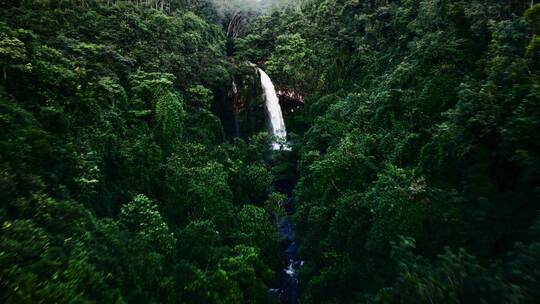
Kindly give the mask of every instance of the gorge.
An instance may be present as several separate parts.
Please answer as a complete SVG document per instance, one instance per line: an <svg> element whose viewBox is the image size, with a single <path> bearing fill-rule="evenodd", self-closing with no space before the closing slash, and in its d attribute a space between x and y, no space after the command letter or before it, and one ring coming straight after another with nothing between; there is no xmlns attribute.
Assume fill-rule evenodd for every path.
<svg viewBox="0 0 540 304"><path fill-rule="evenodd" d="M38 303L335 304L484 303L536 304L540 295L540 5L537 0L391 0L0 0L0 300L0 304Z"/></svg>

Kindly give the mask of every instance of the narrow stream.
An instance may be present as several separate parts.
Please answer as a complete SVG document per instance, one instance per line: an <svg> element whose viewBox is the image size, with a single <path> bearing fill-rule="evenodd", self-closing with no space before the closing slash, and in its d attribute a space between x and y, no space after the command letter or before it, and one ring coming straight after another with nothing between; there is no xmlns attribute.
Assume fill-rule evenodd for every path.
<svg viewBox="0 0 540 304"><path fill-rule="evenodd" d="M287 303L294 304L299 303L299 287L298 270L303 265L303 261L300 260L298 256L298 245L295 239L295 232L294 225L290 218L294 211L294 200L290 194L286 206L287 215L280 220L278 232L280 240L284 247L282 254L283 258L287 261L287 266L280 275L278 295L280 303Z"/></svg>
<svg viewBox="0 0 540 304"><path fill-rule="evenodd" d="M295 239L295 232L294 225L291 219L294 212L294 201L291 193L291 189L288 189L288 198L285 205L286 215L278 220L278 234L282 249L281 255L287 266L280 272L276 286L268 291L281 303L294 304L299 303L299 287L298 270L303 264L298 255L298 245ZM258 68L265 105L269 132L273 137L271 149L277 151L291 151L291 147L287 141L287 133L282 111L274 85L270 78L262 69Z"/></svg>

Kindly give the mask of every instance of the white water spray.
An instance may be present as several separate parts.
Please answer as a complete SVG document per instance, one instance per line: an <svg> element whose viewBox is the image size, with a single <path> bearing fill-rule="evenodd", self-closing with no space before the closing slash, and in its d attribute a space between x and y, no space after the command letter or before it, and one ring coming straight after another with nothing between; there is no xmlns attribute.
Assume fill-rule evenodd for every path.
<svg viewBox="0 0 540 304"><path fill-rule="evenodd" d="M263 95L265 102L269 126L269 130L274 139L272 143L272 150L291 150L287 143L287 133L286 128L278 98L273 84L270 78L260 67L258 70L260 75L261 83L264 93Z"/></svg>

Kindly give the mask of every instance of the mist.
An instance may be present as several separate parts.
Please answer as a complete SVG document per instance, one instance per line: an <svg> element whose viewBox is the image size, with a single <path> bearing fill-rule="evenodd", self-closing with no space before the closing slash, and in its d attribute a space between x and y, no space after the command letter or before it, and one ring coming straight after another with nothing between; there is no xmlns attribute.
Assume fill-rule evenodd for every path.
<svg viewBox="0 0 540 304"><path fill-rule="evenodd" d="M286 6L300 3L303 0L213 0L215 5L218 10L225 13L231 11L244 11L248 12L250 11L257 12L261 13L269 10L278 9Z"/></svg>
<svg viewBox="0 0 540 304"><path fill-rule="evenodd" d="M303 0L210 0L214 9L214 16L217 15L217 21L223 25L225 31L229 37L235 37L242 36L245 32L248 22L253 19L253 17L286 7L290 5L299 5Z"/></svg>

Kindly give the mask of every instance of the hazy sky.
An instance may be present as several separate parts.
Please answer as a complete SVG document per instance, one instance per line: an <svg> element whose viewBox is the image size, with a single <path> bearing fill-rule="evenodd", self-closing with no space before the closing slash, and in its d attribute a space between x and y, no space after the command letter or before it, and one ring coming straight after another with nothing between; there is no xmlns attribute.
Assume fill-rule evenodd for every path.
<svg viewBox="0 0 540 304"><path fill-rule="evenodd" d="M231 7L238 7L246 9L264 8L279 4L283 4L289 2L296 2L299 0L214 0L219 6L224 8Z"/></svg>

